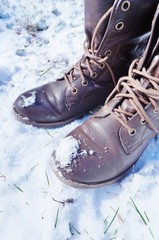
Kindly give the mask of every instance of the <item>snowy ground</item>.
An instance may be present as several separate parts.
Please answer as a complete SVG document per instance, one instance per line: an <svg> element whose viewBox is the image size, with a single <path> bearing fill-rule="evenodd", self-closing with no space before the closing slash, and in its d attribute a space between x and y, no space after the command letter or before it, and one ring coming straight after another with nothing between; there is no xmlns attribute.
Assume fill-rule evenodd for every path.
<svg viewBox="0 0 159 240"><path fill-rule="evenodd" d="M76 121L64 127L53 129L39 129L19 123L14 117L12 110L12 104L19 94L27 90L53 80L76 61L81 54L84 37L83 21L83 0L22 0L0 0L0 120L0 236L0 240L89 240L149 240L154 239L159 240L159 229L158 225L159 213L159 160L158 139L153 140L130 174L114 185L97 189L88 190L74 189L63 184L53 174L50 163L51 155L59 140L65 136L73 129L84 121L88 116L81 120Z"/></svg>

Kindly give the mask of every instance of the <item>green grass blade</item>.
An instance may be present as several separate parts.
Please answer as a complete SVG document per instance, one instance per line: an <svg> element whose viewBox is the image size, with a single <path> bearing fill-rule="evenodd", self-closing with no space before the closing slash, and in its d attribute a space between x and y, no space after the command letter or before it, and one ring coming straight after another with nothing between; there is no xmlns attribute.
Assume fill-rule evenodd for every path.
<svg viewBox="0 0 159 240"><path fill-rule="evenodd" d="M155 239L154 235L153 234L151 229L149 228L150 233L153 239Z"/></svg>
<svg viewBox="0 0 159 240"><path fill-rule="evenodd" d="M69 223L69 227L70 229L71 235L74 235L72 231L73 229L77 234L81 235L81 234L74 226Z"/></svg>
<svg viewBox="0 0 159 240"><path fill-rule="evenodd" d="M61 209L58 208L55 221L54 228L54 230L57 226L57 224L59 216L59 210Z"/></svg>
<svg viewBox="0 0 159 240"><path fill-rule="evenodd" d="M142 220L145 225L148 225L147 222L142 214L137 206L132 198L130 196L130 198L132 202L132 204L131 204L134 208Z"/></svg>
<svg viewBox="0 0 159 240"><path fill-rule="evenodd" d="M48 176L47 172L45 172L46 177L48 185L50 185L49 177Z"/></svg>
<svg viewBox="0 0 159 240"><path fill-rule="evenodd" d="M115 213L115 214L112 219L106 230L105 229L104 234L106 234L114 221L119 211L119 206L117 210Z"/></svg>
<svg viewBox="0 0 159 240"><path fill-rule="evenodd" d="M14 185L19 191L23 192L23 190L15 184Z"/></svg>
<svg viewBox="0 0 159 240"><path fill-rule="evenodd" d="M145 211L144 212L145 216L148 222L150 222L150 221Z"/></svg>

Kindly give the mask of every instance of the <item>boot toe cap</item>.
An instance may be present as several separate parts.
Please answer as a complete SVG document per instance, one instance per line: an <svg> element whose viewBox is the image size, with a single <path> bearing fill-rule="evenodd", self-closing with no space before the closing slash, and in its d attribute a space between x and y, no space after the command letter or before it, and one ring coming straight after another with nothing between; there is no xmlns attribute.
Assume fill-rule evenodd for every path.
<svg viewBox="0 0 159 240"><path fill-rule="evenodd" d="M120 143L118 132L120 128L120 123L115 123L116 119L111 116L105 118L91 118L83 124L72 131L65 139L61 140L56 149L53 153L53 169L57 177L61 180L68 185L75 187L82 188L89 188L100 187L105 185L109 185L117 181L127 174L130 170L134 162L129 161L129 156L125 154L125 153ZM112 124L117 127L112 128L111 126Z"/></svg>
<svg viewBox="0 0 159 240"><path fill-rule="evenodd" d="M15 101L13 105L13 109L16 115L16 116L20 121L27 120L29 121L30 119L30 110L32 104L32 108L34 104L33 101L34 99L32 98L31 100L31 96L33 95L29 95L27 91L26 93L20 95ZM28 103L27 101L28 98Z"/></svg>
<svg viewBox="0 0 159 240"><path fill-rule="evenodd" d="M115 167L114 167L113 171L109 171L112 167L110 163L112 158L113 158L113 154L107 152L106 148L97 143L93 137L91 139L87 136L86 136L84 132L78 132L77 128L66 137L63 142L61 146L61 142L53 154L53 169L57 177L65 183L71 186L75 187L84 188L88 188L99 187L108 184L113 183L115 179L113 179ZM68 155L64 150L64 146L67 147ZM61 149L63 149L62 155L60 157ZM69 144L72 144L72 149L70 149ZM66 156L66 161L63 160Z"/></svg>
<svg viewBox="0 0 159 240"><path fill-rule="evenodd" d="M47 101L46 97L42 96L43 95L43 91L38 89L33 89L22 94L17 98L13 105L13 109L18 120L27 124L38 125L49 122L49 116L53 115L52 114L51 110L50 110L48 101Z"/></svg>

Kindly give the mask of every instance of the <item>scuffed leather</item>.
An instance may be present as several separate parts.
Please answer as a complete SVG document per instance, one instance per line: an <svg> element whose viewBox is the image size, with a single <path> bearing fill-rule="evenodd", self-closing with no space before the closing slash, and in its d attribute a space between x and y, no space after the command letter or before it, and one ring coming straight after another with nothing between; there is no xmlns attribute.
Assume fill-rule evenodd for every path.
<svg viewBox="0 0 159 240"><path fill-rule="evenodd" d="M92 117L80 126L73 130L68 136L71 136L77 140L79 144L79 148L77 154L72 160L72 162L64 167L60 165L60 163L56 157L56 150L54 153L54 170L57 176L65 183L75 187L84 187L86 188L97 187L117 181L127 173L135 163L148 145L150 141L157 133L149 126L148 122L141 122L141 116L135 111L133 116L128 119L126 123L131 129L135 129L135 134L131 136L127 129L109 110L110 108L114 109L115 106L122 106L125 100L121 97L114 97L98 112ZM158 6L152 26L151 36L147 45L148 46L145 51L143 57L141 57L142 65L152 77L157 77L159 82L159 35L157 26L159 26L159 4ZM154 107L150 101L144 108L149 118L159 131L159 111L154 113ZM149 89L148 86L149 79L140 79L141 82L146 89ZM129 99L125 104L129 110L133 110L131 105L129 109ZM151 62L147 56L148 51ZM159 100L157 100L157 104L159 107ZM154 31L156 34L153 39L152 34L154 37ZM151 52L147 49L151 47ZM143 63L142 59L145 59L144 64ZM85 155L80 153L85 152ZM151 56L154 56L153 60ZM136 76L137 80L138 76Z"/></svg>
<svg viewBox="0 0 159 240"><path fill-rule="evenodd" d="M94 78L90 76L89 71L85 70L84 77L88 84L88 86L83 86L81 77L77 69L74 72L74 81L70 84L78 90L77 94L73 94L71 88L64 79L57 80L37 88L32 89L20 95L16 100L14 104L14 110L19 120L23 122L42 127L55 126L63 125L70 122L75 119L82 116L87 112L91 110L95 107L103 103L114 87L112 77L107 66L100 68L93 64L91 64L92 70L96 72L97 76ZM130 7L128 11L122 11L121 7L124 1L122 0L111 1L95 0L85 0L85 25L86 35L89 42L90 43L93 32L99 20L108 9L113 5L113 9L110 17L106 19L99 32L96 37L96 43L94 47L97 51L97 56L105 57L106 51L110 50L111 54L106 61L113 71L116 80L127 73L128 68L132 60L138 57L139 52L142 53L146 45L148 39L148 35L146 35L150 30L152 18L156 8L158 1L156 0L151 1L147 0L130 0ZM28 107L24 107L24 97L27 98L33 90L36 92L36 96L35 103ZM118 22L124 22L124 28L117 31L115 27ZM83 54L82 59L86 58Z"/></svg>

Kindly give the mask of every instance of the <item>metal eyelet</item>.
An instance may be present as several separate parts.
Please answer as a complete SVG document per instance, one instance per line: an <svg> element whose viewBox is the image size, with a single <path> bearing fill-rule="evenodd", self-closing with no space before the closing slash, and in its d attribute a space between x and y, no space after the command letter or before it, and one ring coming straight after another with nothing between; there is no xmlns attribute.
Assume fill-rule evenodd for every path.
<svg viewBox="0 0 159 240"><path fill-rule="evenodd" d="M124 23L122 22L118 22L115 26L116 30L120 31L121 30L124 28Z"/></svg>
<svg viewBox="0 0 159 240"><path fill-rule="evenodd" d="M93 78L96 78L97 77L97 73L95 72L94 71L92 75L91 73L91 77Z"/></svg>
<svg viewBox="0 0 159 240"><path fill-rule="evenodd" d="M141 125L145 125L146 124L146 120L145 119L141 119L140 121Z"/></svg>
<svg viewBox="0 0 159 240"><path fill-rule="evenodd" d="M82 85L85 86L89 85L88 84L88 81L84 80L86 81L82 81Z"/></svg>
<svg viewBox="0 0 159 240"><path fill-rule="evenodd" d="M105 67L105 63L100 63L99 66L99 68L103 69Z"/></svg>
<svg viewBox="0 0 159 240"><path fill-rule="evenodd" d="M159 112L159 109L154 109L153 111L155 114Z"/></svg>
<svg viewBox="0 0 159 240"><path fill-rule="evenodd" d="M135 136L136 134L136 129L134 129L132 128L130 132L129 130L129 135L131 136Z"/></svg>
<svg viewBox="0 0 159 240"><path fill-rule="evenodd" d="M128 11L130 7L130 5L131 5L129 1L125 1L123 2L121 7L122 11Z"/></svg>
<svg viewBox="0 0 159 240"><path fill-rule="evenodd" d="M110 57L112 53L112 51L111 50L107 50L105 53L106 58L107 57Z"/></svg>
<svg viewBox="0 0 159 240"><path fill-rule="evenodd" d="M77 94L78 90L75 86L72 90L73 95L74 94Z"/></svg>

